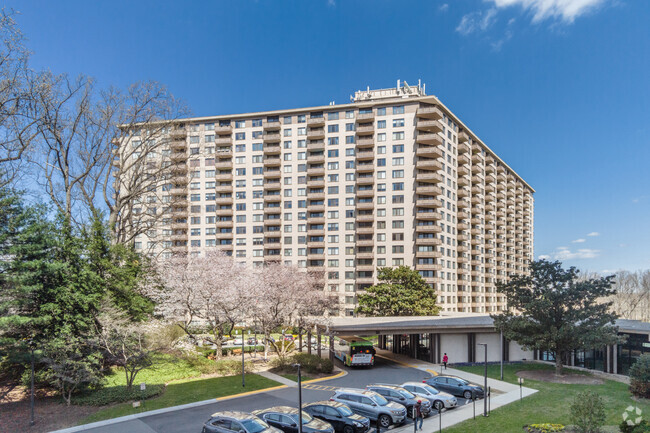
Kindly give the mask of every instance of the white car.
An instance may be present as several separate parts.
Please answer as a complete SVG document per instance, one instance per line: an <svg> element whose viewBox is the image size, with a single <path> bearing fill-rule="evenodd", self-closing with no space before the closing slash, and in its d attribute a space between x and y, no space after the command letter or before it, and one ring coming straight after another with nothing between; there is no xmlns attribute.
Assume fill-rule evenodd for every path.
<svg viewBox="0 0 650 433"><path fill-rule="evenodd" d="M439 411L443 408L448 409L456 407L458 403L456 397L450 394L438 390L432 386L425 383L413 382L405 382L401 386L419 397L422 397L430 401L433 407L434 408Z"/></svg>

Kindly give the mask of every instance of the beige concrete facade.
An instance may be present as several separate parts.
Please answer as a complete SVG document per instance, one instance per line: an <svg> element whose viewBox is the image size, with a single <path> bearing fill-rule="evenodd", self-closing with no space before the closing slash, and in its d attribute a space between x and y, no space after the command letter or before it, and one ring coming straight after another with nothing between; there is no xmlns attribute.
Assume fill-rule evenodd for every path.
<svg viewBox="0 0 650 433"><path fill-rule="evenodd" d="M405 265L415 268L437 289L443 311L486 313L500 311L504 306L503 298L495 292L495 282L526 270L526 262L533 257L533 190L434 96L425 96L422 88L400 87L359 92L350 104L232 115L184 119L169 134L162 156L170 170L161 180L161 216L153 230L136 238L136 248L165 255L176 253L200 254L212 246L224 249L243 262L255 267L274 260L325 271L325 290L340 294L340 315L350 315L355 306L357 292L376 282L377 267Z"/></svg>

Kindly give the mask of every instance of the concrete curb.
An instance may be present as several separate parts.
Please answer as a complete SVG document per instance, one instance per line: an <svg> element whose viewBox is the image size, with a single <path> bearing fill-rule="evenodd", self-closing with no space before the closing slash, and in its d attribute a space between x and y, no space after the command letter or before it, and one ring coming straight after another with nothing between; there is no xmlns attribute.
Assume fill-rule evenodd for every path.
<svg viewBox="0 0 650 433"><path fill-rule="evenodd" d="M281 389L288 388L287 384L253 391L245 392L227 396L196 402L138 413L91 423L54 431L49 433L73 433L128 421L136 420L140 418L167 413L180 410L203 406L214 403L242 397Z"/></svg>

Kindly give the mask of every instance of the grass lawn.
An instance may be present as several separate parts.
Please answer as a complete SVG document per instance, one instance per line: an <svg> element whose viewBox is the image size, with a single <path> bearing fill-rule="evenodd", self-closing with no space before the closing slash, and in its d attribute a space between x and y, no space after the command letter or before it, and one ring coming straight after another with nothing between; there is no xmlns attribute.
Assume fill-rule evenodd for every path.
<svg viewBox="0 0 650 433"><path fill-rule="evenodd" d="M622 414L627 407L635 404L628 389L628 385L614 381L607 380L601 385L572 385L549 383L526 379L524 385L538 390L538 393L523 399L523 402L515 402L491 412L490 417L486 418L477 416L476 420L469 420L444 430L445 433L468 433L479 432L522 433L524 425L536 423L558 423L566 425L571 424L570 407L573 400L578 393L585 390L591 390L598 393L603 399L605 403L607 416L606 425L618 425L622 420ZM553 369L553 366L533 363L504 365L504 380L511 383L517 383L516 372L522 370ZM457 367L458 369L481 375L484 371L484 366L473 366L469 367ZM488 369L488 377L499 379L500 365L490 365ZM650 401L646 400L637 404L645 414L650 414Z"/></svg>
<svg viewBox="0 0 650 433"><path fill-rule="evenodd" d="M82 420L81 424L83 424L118 417L137 413L145 411L169 407L199 401L231 395L246 391L252 391L281 385L279 383L255 374L246 374L246 387L242 388L241 375L203 379L188 379L168 384L164 393L160 396L146 401L144 407L133 408L131 403L124 403L103 409Z"/></svg>

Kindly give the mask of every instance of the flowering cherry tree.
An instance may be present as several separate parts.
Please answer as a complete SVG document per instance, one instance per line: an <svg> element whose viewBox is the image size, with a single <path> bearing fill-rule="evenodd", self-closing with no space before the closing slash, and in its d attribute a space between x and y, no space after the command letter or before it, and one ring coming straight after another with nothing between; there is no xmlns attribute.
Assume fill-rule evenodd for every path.
<svg viewBox="0 0 650 433"><path fill-rule="evenodd" d="M243 320L251 284L250 272L221 251L215 250L198 257L176 256L159 262L157 272L158 283L151 290L151 295L157 303L159 312L168 320L176 321L192 340L198 340L197 335L207 328L209 336L208 341L216 346L216 357L221 357L224 335L238 322Z"/></svg>

